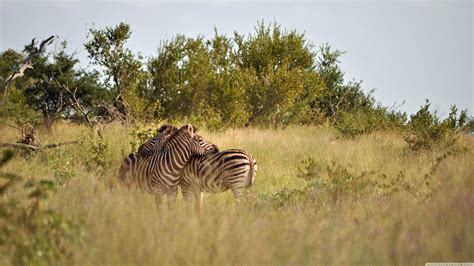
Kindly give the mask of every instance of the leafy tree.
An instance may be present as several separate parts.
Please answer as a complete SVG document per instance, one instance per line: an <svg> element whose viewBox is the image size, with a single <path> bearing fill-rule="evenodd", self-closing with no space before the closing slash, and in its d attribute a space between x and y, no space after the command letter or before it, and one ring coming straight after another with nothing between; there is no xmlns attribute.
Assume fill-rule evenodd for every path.
<svg viewBox="0 0 474 266"><path fill-rule="evenodd" d="M74 77L75 73L74 67L79 61L72 56L65 53L65 43L61 51L53 56L54 63L48 62L47 56L40 56L36 61L34 69L30 72L30 76L32 79L32 85L25 87L24 96L26 97L28 105L41 113L48 132L52 132L52 124L54 120L61 118L62 114L68 112L71 106L67 94L62 88L60 84L71 83Z"/></svg>
<svg viewBox="0 0 474 266"><path fill-rule="evenodd" d="M40 123L41 117L34 110L29 107L23 94L23 90L30 81L28 78L14 79L9 85L9 91L8 98L0 110L0 116L7 119L11 119L18 124L22 125L27 123L34 124L32 125ZM13 71L19 67L24 58L23 54L22 54L10 49L0 53L0 76L2 85L9 76Z"/></svg>
<svg viewBox="0 0 474 266"><path fill-rule="evenodd" d="M123 117L127 117L131 114L137 116L142 115L145 107L143 102L139 96L146 94L146 84L147 74L142 68L141 57L133 54L131 50L125 47L126 42L130 37L132 33L128 24L121 23L114 27L107 27L104 29L89 29L90 39L85 45L85 47L93 64L103 67L107 87L114 93L113 105Z"/></svg>
<svg viewBox="0 0 474 266"><path fill-rule="evenodd" d="M321 96L311 103L312 108L318 108L324 113L326 117L337 120L339 112L354 112L359 109L372 110L375 106L375 102L370 93L368 94L364 93L361 86L362 82L358 82L352 81L344 84L344 74L339 65L339 59L345 52L337 50L332 50L329 44L320 46L319 55L316 64L316 69L323 79L325 87Z"/></svg>
<svg viewBox="0 0 474 266"><path fill-rule="evenodd" d="M50 54L38 54L33 58L34 65L33 69L28 69L23 78L14 80L10 86L9 99L2 108L2 113L8 117L12 117L18 124L29 123L36 124L41 117L47 129L51 133L53 122L58 119L80 118L81 119L75 104L79 104L83 111L87 114L96 114L100 113L95 106L99 99L107 98L106 91L101 89L98 83L98 76L96 72L87 72L83 70L77 70L78 59L72 54L66 53L67 43L63 42L59 50ZM7 69L13 67L23 60L23 55L10 50L6 50L0 58L0 71L3 76L11 70ZM31 44L25 47L25 52L33 48Z"/></svg>
<svg viewBox="0 0 474 266"><path fill-rule="evenodd" d="M31 82L25 88L23 92L27 104L42 115L46 128L50 133L52 130L52 122L60 118L69 118L75 115L77 110L74 107L74 101L72 101L72 91L74 91L74 96L82 103L82 107L88 112L92 110L94 102L91 100L104 96L100 94L100 89L97 84L97 75L80 70L75 69L79 60L66 52L67 43L63 42L59 52L54 53L50 62L47 56L39 56L35 61L35 67L29 74Z"/></svg>
<svg viewBox="0 0 474 266"><path fill-rule="evenodd" d="M309 110L303 108L302 103L313 101L320 92L322 85L319 75L314 70L315 55L312 50L312 44L306 40L304 33L282 30L279 24L275 24L266 26L262 21L255 30L255 34L251 34L247 37L234 33L234 40L237 45L236 54L236 63L240 69L244 69L255 75L247 91L251 109L250 122L281 124L291 123L295 118L300 116L300 112Z"/></svg>

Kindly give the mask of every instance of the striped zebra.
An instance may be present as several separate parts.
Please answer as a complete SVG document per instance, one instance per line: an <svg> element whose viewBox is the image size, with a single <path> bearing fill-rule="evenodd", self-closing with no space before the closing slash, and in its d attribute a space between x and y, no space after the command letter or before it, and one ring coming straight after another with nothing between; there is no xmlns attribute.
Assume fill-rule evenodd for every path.
<svg viewBox="0 0 474 266"><path fill-rule="evenodd" d="M203 192L214 193L224 192L230 189L238 200L241 197L244 191L252 185L255 179L257 168L257 161L247 152L240 149L231 149L200 156L193 156L184 167L181 174L182 179L179 185L182 191L183 197L189 207L192 201L192 195L194 197L196 211L200 212L202 207Z"/></svg>
<svg viewBox="0 0 474 266"><path fill-rule="evenodd" d="M158 130L158 135L141 145L138 149L138 156L148 156L155 153L159 153L163 150L163 145L169 137L174 132L179 129L171 125L167 124L162 126ZM197 130L195 127L195 136L196 139L204 150L205 154L214 153L218 151L218 147L205 139L201 135L196 134Z"/></svg>
<svg viewBox="0 0 474 266"><path fill-rule="evenodd" d="M153 154L154 153L159 153L163 149L163 145L168 138L176 131L179 129L171 125L166 124L166 125L161 126L158 130L158 135L142 144L138 149L137 154L139 156L148 156Z"/></svg>
<svg viewBox="0 0 474 266"><path fill-rule="evenodd" d="M119 180L126 185L134 185L147 192L155 194L157 205L160 207L163 195L167 195L169 206L173 206L177 195L177 189L180 179L181 170L193 155L206 155L205 147L201 146L203 141L202 137L196 135L194 127L189 124L178 129L171 126L167 126L160 128L161 133L147 144L142 146L138 154L131 153L123 162L119 170ZM208 153L213 152L212 149L207 151Z"/></svg>

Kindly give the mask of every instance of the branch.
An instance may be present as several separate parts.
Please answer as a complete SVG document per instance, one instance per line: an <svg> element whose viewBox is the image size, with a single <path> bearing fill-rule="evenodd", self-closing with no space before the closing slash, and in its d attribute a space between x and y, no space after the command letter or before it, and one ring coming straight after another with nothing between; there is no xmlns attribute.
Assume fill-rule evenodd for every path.
<svg viewBox="0 0 474 266"><path fill-rule="evenodd" d="M39 148L40 147L25 144L19 143L14 143L16 144L10 143L0 143L0 147L21 148L20 149L38 150Z"/></svg>
<svg viewBox="0 0 474 266"><path fill-rule="evenodd" d="M70 141L66 142L53 144L55 143L42 146L35 146L26 144L18 143L0 143L0 148L3 147L7 147L14 148L31 150L35 151L37 150L49 148L53 148L64 145L73 144L77 144L81 142L79 141Z"/></svg>
<svg viewBox="0 0 474 266"><path fill-rule="evenodd" d="M50 37L46 39L41 42L39 48L35 48L35 38L32 39L32 44L31 42L32 49L27 57L24 61L22 66L16 71L9 76L4 82L4 95L2 99L0 101L0 106L4 105L6 101L8 93L8 85L9 85L11 81L15 80L17 78L24 76L26 69L32 69L33 67L33 63L32 61L33 57L45 51L45 46L51 43L54 36L50 36Z"/></svg>
<svg viewBox="0 0 474 266"><path fill-rule="evenodd" d="M75 87L74 91L71 90L68 85L61 83L55 78L54 77L55 82L61 87L68 92L71 96L70 100L71 100L73 106L75 107L76 111L78 111L82 114L88 125L91 129L93 126L93 125L91 121L88 116L88 113L85 108L82 107L80 103L80 98L78 98L76 94L77 92L77 87Z"/></svg>
<svg viewBox="0 0 474 266"><path fill-rule="evenodd" d="M110 105L104 102L100 103L102 104L98 104L99 107L102 107L108 112L115 117L114 118L114 119L117 118L121 119L122 121L126 120L127 117L119 111L118 111L116 107Z"/></svg>
<svg viewBox="0 0 474 266"><path fill-rule="evenodd" d="M40 148L54 148L59 146L73 144L78 144L82 142L78 141L69 141L67 142L59 143L53 144L55 143L46 145L43 146L40 146Z"/></svg>
<svg viewBox="0 0 474 266"><path fill-rule="evenodd" d="M0 122L0 124L3 124L12 128L16 129L20 131L22 131L22 129L12 125L6 123Z"/></svg>

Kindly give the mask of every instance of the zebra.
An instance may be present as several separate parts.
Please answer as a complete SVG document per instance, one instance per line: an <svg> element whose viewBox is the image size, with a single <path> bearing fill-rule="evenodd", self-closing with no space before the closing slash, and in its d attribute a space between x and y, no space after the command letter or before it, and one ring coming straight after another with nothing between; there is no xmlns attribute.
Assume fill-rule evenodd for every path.
<svg viewBox="0 0 474 266"><path fill-rule="evenodd" d="M131 153L122 163L119 170L119 180L126 185L136 185L142 190L146 191L155 195L157 206L161 205L163 195L166 194L168 199L168 206L173 206L176 199L178 186L180 179L180 173L189 159L194 155L205 155L206 149L200 144L204 141L202 137L196 136L195 129L192 125L188 124L178 129L171 126L165 126L160 129L161 133L147 144L141 148L138 154ZM214 151L210 149L207 153L210 153Z"/></svg>
<svg viewBox="0 0 474 266"><path fill-rule="evenodd" d="M202 208L203 192L214 193L224 192L230 189L238 200L242 197L244 190L250 187L254 183L257 170L257 162L249 153L241 149L229 149L219 152L218 150L213 153L209 153L205 155L192 157L185 166L181 173L181 181L179 185L182 191L183 198L189 208L192 201L192 196L194 196L195 206L196 211L200 213Z"/></svg>
<svg viewBox="0 0 474 266"><path fill-rule="evenodd" d="M161 152L164 143L168 138L172 134L177 130L179 129L169 124L165 124L158 129L158 135L157 135L151 139L142 144L138 149L137 154L139 156L148 156L154 154L152 153L157 153Z"/></svg>
<svg viewBox="0 0 474 266"><path fill-rule="evenodd" d="M151 139L146 142L139 147L137 154L140 156L148 156L152 154L161 152L163 145L172 133L179 129L171 125L167 124L162 126L158 130L158 135ZM214 153L218 151L218 147L214 144L211 143L198 134L194 134L196 139L204 150L206 154ZM195 133L197 132L197 128L195 128Z"/></svg>
<svg viewBox="0 0 474 266"><path fill-rule="evenodd" d="M200 212L202 201L203 192L209 192L214 193L223 192L229 189L233 192L236 198L240 198L242 196L244 189L250 187L254 182L257 169L257 162L249 153L243 150L237 149L227 150L220 153L217 146L209 142L197 134L196 135L201 145L205 150L207 155L203 156L193 156L188 162L182 172L180 185L184 199L189 207L192 199L191 194L194 194L196 209ZM171 134L172 130L171 125L165 125L158 131L163 133L142 145L139 150L154 152L160 152L160 146L168 138L162 134ZM205 167L205 164L210 165L210 167Z"/></svg>

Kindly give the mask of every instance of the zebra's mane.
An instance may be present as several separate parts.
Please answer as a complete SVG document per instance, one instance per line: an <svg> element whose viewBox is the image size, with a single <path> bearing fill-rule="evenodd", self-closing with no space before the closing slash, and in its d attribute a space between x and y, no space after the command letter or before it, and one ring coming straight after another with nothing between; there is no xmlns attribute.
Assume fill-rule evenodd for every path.
<svg viewBox="0 0 474 266"><path fill-rule="evenodd" d="M170 135L165 142L163 147L166 147L168 143L174 139L178 134L178 133L182 132L183 129L184 131L183 127L179 128L179 129L173 126L169 125L165 125L161 127L170 126L172 127L172 133L171 131ZM191 124L192 128L193 126L194 132L196 132L196 128L192 125Z"/></svg>
<svg viewBox="0 0 474 266"><path fill-rule="evenodd" d="M158 129L158 133L162 133L166 130L168 129L173 130L177 130L178 128L174 126L169 124L164 124L166 125L163 125Z"/></svg>

